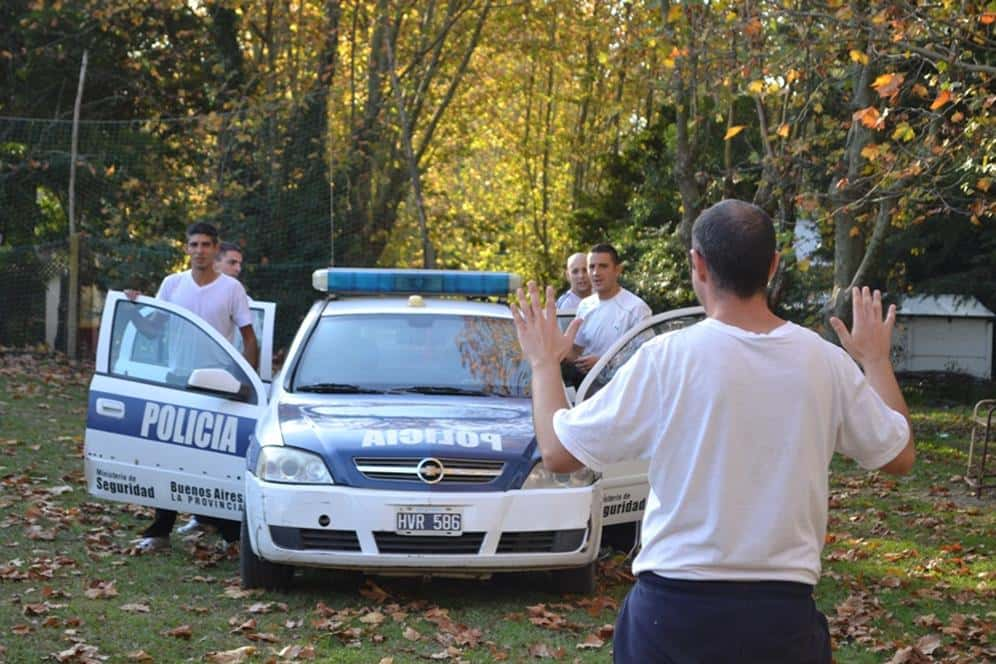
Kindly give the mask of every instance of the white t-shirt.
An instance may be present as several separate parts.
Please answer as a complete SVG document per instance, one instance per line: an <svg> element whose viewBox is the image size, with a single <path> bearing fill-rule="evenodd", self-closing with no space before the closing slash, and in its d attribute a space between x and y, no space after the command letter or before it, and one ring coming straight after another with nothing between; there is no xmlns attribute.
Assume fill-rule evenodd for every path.
<svg viewBox="0 0 996 664"><path fill-rule="evenodd" d="M780 580L817 584L828 511L828 466L835 451L852 458L866 469L878 468L897 457L910 438L906 419L883 402L864 377L854 361L842 350L805 329L788 322L767 334L757 334L708 319L688 328L658 337L644 344L601 391L571 410L557 411L553 428L568 451L596 472L613 463L640 458L649 460L650 491L643 520L642 549L634 564L634 573L650 571L669 578L700 580Z"/></svg>
<svg viewBox="0 0 996 664"><path fill-rule="evenodd" d="M575 344L583 349L581 354L600 356L616 341L621 337L639 321L651 315L651 310L643 300L623 287L614 297L602 301L596 293L583 299L577 307L576 318L580 318L584 321L575 338Z"/></svg>
<svg viewBox="0 0 996 664"><path fill-rule="evenodd" d="M237 280L221 273L210 283L202 287L194 281L191 270L169 275L162 281L155 298L180 305L198 315L207 322L227 339L232 339L237 330L252 323L248 297L242 284Z"/></svg>
<svg viewBox="0 0 996 664"><path fill-rule="evenodd" d="M231 342L239 329L252 323L248 297L241 283L237 280L221 273L210 283L202 287L194 281L191 270L173 274L164 278L155 297L181 306L198 315ZM193 339L178 329L170 332L170 365L174 372L185 374L195 368L228 365L228 359L221 349L210 343L195 343ZM170 325L186 325L180 319L170 317Z"/></svg>
<svg viewBox="0 0 996 664"><path fill-rule="evenodd" d="M572 290L569 290L560 295L556 301L556 309L561 310L576 309L582 301L582 298Z"/></svg>

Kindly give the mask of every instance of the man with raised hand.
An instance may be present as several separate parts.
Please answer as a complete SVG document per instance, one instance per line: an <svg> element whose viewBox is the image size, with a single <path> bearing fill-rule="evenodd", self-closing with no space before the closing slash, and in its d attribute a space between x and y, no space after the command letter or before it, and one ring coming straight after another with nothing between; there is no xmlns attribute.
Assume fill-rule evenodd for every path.
<svg viewBox="0 0 996 664"><path fill-rule="evenodd" d="M591 294L591 282L588 275L586 254L579 252L570 256L567 261L565 274L570 285L569 289L559 296L556 302L557 311L577 309L582 300Z"/></svg>
<svg viewBox="0 0 996 664"><path fill-rule="evenodd" d="M608 348L641 320L652 315L649 306L640 298L620 285L619 280L623 268L616 249L609 243L594 245L587 255L589 276L594 293L582 300L577 309L576 318L583 321L576 335L574 347L566 359L571 362L582 375L588 373Z"/></svg>
<svg viewBox="0 0 996 664"><path fill-rule="evenodd" d="M811 594L820 577L820 556L826 532L830 459L836 451L856 460L862 467L899 475L911 471L915 455L908 411L894 375L889 354L896 309L890 307L884 319L880 292L854 288L851 331L838 318L831 321L847 353L812 332L779 318L767 307L766 285L778 265L773 224L765 211L742 201L726 200L704 211L694 223L691 255L693 287L708 316L703 322L647 341L599 393L568 410L558 363L572 351L578 320L562 334L557 326L549 287L545 308L533 282L512 309L521 346L531 365L535 430L546 468L557 473L571 472L585 465L597 471L622 460L647 459L650 490L641 533L642 548L633 565L637 580L619 611L614 640L615 662L778 662L830 664L832 655L826 619L816 607Z"/></svg>

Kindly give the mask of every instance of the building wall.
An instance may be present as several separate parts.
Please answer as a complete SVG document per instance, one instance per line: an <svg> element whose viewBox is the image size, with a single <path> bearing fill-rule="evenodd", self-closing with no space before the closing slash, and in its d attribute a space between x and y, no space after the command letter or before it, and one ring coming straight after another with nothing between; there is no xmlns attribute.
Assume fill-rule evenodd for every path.
<svg viewBox="0 0 996 664"><path fill-rule="evenodd" d="M993 319L969 318L922 317L899 317L894 338L894 357L898 371L950 371L968 374L983 379L992 379Z"/></svg>

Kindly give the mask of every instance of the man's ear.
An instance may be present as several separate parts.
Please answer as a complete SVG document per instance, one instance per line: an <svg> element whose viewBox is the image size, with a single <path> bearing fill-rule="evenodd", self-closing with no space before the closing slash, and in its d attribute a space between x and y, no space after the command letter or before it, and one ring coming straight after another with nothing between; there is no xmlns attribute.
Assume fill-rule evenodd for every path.
<svg viewBox="0 0 996 664"><path fill-rule="evenodd" d="M707 281L708 275L708 267L703 255L693 248L690 249L691 265L693 270L700 281Z"/></svg>

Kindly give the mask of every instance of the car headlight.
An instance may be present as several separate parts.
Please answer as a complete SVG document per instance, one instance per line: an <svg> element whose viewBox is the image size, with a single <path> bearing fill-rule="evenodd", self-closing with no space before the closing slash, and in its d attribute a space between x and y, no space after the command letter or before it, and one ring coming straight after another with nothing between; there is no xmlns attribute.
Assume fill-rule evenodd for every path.
<svg viewBox="0 0 996 664"><path fill-rule="evenodd" d="M570 473L554 473L547 470L541 461L535 465L523 484L521 489L577 488L591 485L598 476L595 472L586 467Z"/></svg>
<svg viewBox="0 0 996 664"><path fill-rule="evenodd" d="M334 484L333 480L322 458L318 455L293 448L282 446L265 446L260 451L256 465L255 474L261 479L272 482L304 484Z"/></svg>

